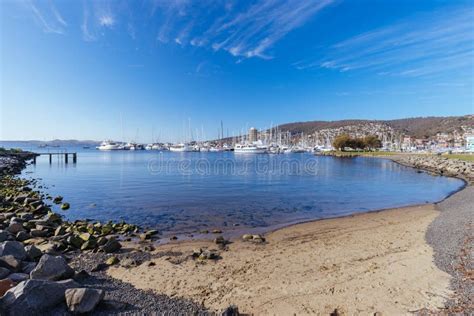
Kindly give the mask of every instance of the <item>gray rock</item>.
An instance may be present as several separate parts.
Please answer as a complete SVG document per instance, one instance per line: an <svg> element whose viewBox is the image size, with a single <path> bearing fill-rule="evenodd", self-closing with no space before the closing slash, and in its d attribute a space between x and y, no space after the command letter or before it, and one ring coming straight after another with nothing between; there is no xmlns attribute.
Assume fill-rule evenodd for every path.
<svg viewBox="0 0 474 316"><path fill-rule="evenodd" d="M21 231L24 231L23 225L17 222L13 222L5 229L12 234L16 234Z"/></svg>
<svg viewBox="0 0 474 316"><path fill-rule="evenodd" d="M44 254L39 261L36 267L30 274L31 279L52 280L59 280L71 278L74 274L74 271L61 256L53 256L48 254Z"/></svg>
<svg viewBox="0 0 474 316"><path fill-rule="evenodd" d="M28 262L24 261L23 263L22 261L22 272L25 273L30 274L35 268L37 264L34 262Z"/></svg>
<svg viewBox="0 0 474 316"><path fill-rule="evenodd" d="M25 273L13 273L9 275L8 278L9 279L14 282L17 283L24 281L29 279L29 275Z"/></svg>
<svg viewBox="0 0 474 316"><path fill-rule="evenodd" d="M16 259L23 260L26 258L26 252L24 248L22 243L17 241L5 241L1 243L0 244L0 256L13 255Z"/></svg>
<svg viewBox="0 0 474 316"><path fill-rule="evenodd" d="M39 249L34 245L29 245L25 247L24 248L27 254L27 257L32 260L36 260L37 258L41 257L43 253L42 253L40 249Z"/></svg>
<svg viewBox="0 0 474 316"><path fill-rule="evenodd" d="M36 229L32 229L30 232L33 237L44 237L48 236L49 233L48 230L42 230Z"/></svg>
<svg viewBox="0 0 474 316"><path fill-rule="evenodd" d="M121 249L121 244L117 241L115 239L111 239L103 246L102 247L103 251L107 253L112 253L117 251Z"/></svg>
<svg viewBox="0 0 474 316"><path fill-rule="evenodd" d="M23 194L19 195L14 198L14 202L21 203L25 201L25 199L29 198L28 197L28 194Z"/></svg>
<svg viewBox="0 0 474 316"><path fill-rule="evenodd" d="M15 287L7 291L4 296L0 300L0 306L5 314L16 315L26 315L37 314L46 312L53 307L64 301L65 297L65 291L70 288L74 288L80 285L72 280L67 280L56 282L41 280L27 280L20 283Z"/></svg>
<svg viewBox="0 0 474 316"><path fill-rule="evenodd" d="M0 267L0 280L5 278L10 274L10 270L4 267Z"/></svg>
<svg viewBox="0 0 474 316"><path fill-rule="evenodd" d="M30 234L25 231L21 231L16 234L16 240L21 242L31 238Z"/></svg>
<svg viewBox="0 0 474 316"><path fill-rule="evenodd" d="M65 290L66 303L70 312L77 313L87 313L93 311L97 305L103 298L105 294L103 290L94 289L88 288L73 288Z"/></svg>
<svg viewBox="0 0 474 316"><path fill-rule="evenodd" d="M28 221L34 219L34 215L30 213L21 213L23 214L19 214L20 218L23 220Z"/></svg>
<svg viewBox="0 0 474 316"><path fill-rule="evenodd" d="M17 259L13 256L12 255L8 255L6 256L1 256L0 259L0 267L6 268L10 270L11 271L19 271L21 268L21 261Z"/></svg>
<svg viewBox="0 0 474 316"><path fill-rule="evenodd" d="M3 242L7 240L9 236L8 232L4 231L5 230L0 230L0 242Z"/></svg>

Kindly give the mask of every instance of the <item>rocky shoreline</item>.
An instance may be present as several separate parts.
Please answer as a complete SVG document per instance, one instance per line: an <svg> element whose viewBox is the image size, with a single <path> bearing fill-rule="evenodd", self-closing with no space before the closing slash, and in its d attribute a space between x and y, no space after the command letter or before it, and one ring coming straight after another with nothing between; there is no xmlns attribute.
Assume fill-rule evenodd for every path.
<svg viewBox="0 0 474 316"><path fill-rule="evenodd" d="M433 173L433 174L459 178L464 180L470 185L474 184L474 163L457 159L450 159L442 156L432 155L410 155L407 154L403 155L398 155L385 157L400 164L418 169L424 170Z"/></svg>
<svg viewBox="0 0 474 316"><path fill-rule="evenodd" d="M64 211L70 206L60 197L53 197L40 193L41 186L34 180L24 180L16 176L26 165L28 160L35 156L31 153L10 153L3 151L0 157L0 315L18 315L46 313L56 315L87 313L109 315L127 313L159 313L207 315L212 314L201 305L190 301L146 292L107 276L104 271L111 265L135 265L144 263L151 258L149 252L154 249L150 242L158 232L154 231L141 231L137 226L124 223L99 223L86 220L72 222L64 221L59 214L52 212L51 207L53 203L59 204ZM123 246L129 244L135 244L131 249Z"/></svg>

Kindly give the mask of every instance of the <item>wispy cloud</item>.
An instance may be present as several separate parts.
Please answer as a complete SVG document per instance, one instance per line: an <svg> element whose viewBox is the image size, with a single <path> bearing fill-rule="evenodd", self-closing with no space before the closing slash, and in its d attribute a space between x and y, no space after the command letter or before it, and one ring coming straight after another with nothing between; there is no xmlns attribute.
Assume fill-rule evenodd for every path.
<svg viewBox="0 0 474 316"><path fill-rule="evenodd" d="M82 20L80 27L84 41L95 41L106 35L105 30L124 31L134 39L142 32L146 32L144 36L155 36L156 40L169 45L191 46L206 48L213 51L224 51L236 57L241 61L247 58L256 57L266 59L273 58L272 48L289 33L302 26L320 11L337 0L290 1L284 0L226 1L204 0L199 1L187 0L162 0L146 1L139 5L130 6L127 1L119 0L103 0L99 1L83 0ZM62 33L68 24L53 3L39 2L40 9L32 2L28 2L31 10L46 32ZM46 9L50 13L47 18L44 13ZM147 29L142 29L145 24Z"/></svg>
<svg viewBox="0 0 474 316"><path fill-rule="evenodd" d="M83 18L82 22L81 27L83 38L86 41L92 41L96 40L96 36L93 35L89 29L89 17L90 15L88 7L84 4L83 14Z"/></svg>
<svg viewBox="0 0 474 316"><path fill-rule="evenodd" d="M103 15L99 17L99 24L106 27L111 28L114 26L115 22L115 20L113 16L109 15Z"/></svg>
<svg viewBox="0 0 474 316"><path fill-rule="evenodd" d="M29 0L25 1L26 7L33 13L34 18L41 27L45 33L63 34L67 25L66 21L64 19L60 13L54 5L54 4L51 0L46 6L39 7Z"/></svg>
<svg viewBox="0 0 474 316"><path fill-rule="evenodd" d="M183 45L189 44L193 46L208 47L215 51L224 50L237 57L249 57L272 58L267 51L272 47L288 33L301 26L319 11L331 4L334 0L304 1L261 0L249 5L237 7L228 3L219 6L212 2L202 1L197 6L196 2L182 1L176 2L171 5L167 2L164 11L164 20L157 37L161 42L168 42L171 34L175 34L174 38L176 43Z"/></svg>
<svg viewBox="0 0 474 316"><path fill-rule="evenodd" d="M295 67L299 69L318 68L333 69L342 72L358 70L366 70L373 71L379 74L417 77L436 74L464 67L472 67L474 60L474 10L455 10L439 12L414 17L408 20L358 35L338 43L329 48L327 54L319 59L295 63Z"/></svg>

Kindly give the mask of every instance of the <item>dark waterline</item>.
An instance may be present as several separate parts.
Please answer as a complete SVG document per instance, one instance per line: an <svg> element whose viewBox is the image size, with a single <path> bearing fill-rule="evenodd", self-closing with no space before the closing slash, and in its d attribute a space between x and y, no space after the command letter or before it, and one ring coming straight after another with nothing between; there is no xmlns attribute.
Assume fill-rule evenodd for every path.
<svg viewBox="0 0 474 316"><path fill-rule="evenodd" d="M66 164L61 160L55 158L50 166L47 157L39 157L36 166L31 165L23 173L26 177L40 178L48 193L54 196L61 195L72 205L69 211L60 211L66 218L72 220L85 218L103 221L126 221L159 229L166 234L193 233L199 230L218 228L228 232L253 228L258 229L282 226L289 223L339 216L381 209L436 202L441 200L464 185L461 180L429 175L384 159L360 158L343 159L328 157L318 157L308 154L274 155L238 155L231 152L223 153L164 153L144 151L136 152L100 152L96 150L75 149L80 151L77 164Z"/></svg>

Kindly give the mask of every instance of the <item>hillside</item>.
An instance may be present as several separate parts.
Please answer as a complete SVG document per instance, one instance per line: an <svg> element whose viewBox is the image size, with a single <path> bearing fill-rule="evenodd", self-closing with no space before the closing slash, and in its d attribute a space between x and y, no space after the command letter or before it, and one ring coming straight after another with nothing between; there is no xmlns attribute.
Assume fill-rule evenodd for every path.
<svg viewBox="0 0 474 316"><path fill-rule="evenodd" d="M467 115L463 116L443 117L423 117L389 120L351 120L329 121L317 121L299 122L284 124L277 127L283 132L289 131L293 135L295 135L303 133L307 135L323 130L330 129L338 129L350 126L360 126L376 124L385 125L389 127L398 133L413 136L417 138L429 138L433 137L438 133L450 133L456 131L462 131L463 127L474 128L474 115Z"/></svg>

